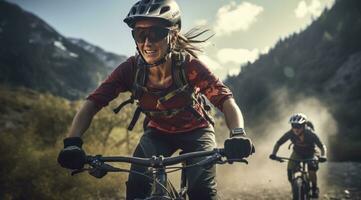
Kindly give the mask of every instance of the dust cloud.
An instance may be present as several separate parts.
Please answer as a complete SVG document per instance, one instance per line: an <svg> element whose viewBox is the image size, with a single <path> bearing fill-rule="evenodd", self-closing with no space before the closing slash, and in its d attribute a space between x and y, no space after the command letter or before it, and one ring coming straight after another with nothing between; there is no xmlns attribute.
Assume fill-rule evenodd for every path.
<svg viewBox="0 0 361 200"><path fill-rule="evenodd" d="M277 111L272 117L266 117L263 124L259 124L257 128L250 128L248 134L255 143L256 153L248 159L249 165L238 163L231 165L218 166L217 171L218 189L219 187L220 195L224 199L239 199L234 197L230 197L231 194L236 194L238 195L247 194L250 199L279 199L279 194L290 194L291 190L290 185L287 179L287 162L282 163L270 160L268 157L271 153L275 143L284 133L290 129L289 118L293 113L301 112L307 115L315 127L315 131L318 135L323 143L327 146L328 142L328 136L336 134L337 126L332 116L322 102L315 98L303 97L298 97L296 101L289 101L289 97L286 90L280 90L274 93L274 101L277 106ZM318 174L319 186L325 185L327 181L323 177L327 172L327 168L320 163L320 170ZM279 150L277 155L288 157L293 150L288 148L290 142L286 142ZM252 134L252 131L262 132L262 138L255 138L256 133ZM291 196L285 196L285 199L289 199Z"/></svg>

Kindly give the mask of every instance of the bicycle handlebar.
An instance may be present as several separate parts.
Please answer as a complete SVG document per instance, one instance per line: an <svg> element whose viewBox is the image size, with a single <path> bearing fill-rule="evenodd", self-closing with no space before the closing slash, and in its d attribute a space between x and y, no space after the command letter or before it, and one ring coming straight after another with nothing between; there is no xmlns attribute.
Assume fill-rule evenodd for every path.
<svg viewBox="0 0 361 200"><path fill-rule="evenodd" d="M110 156L104 157L100 155L92 156L87 156L86 161L86 163L92 165L93 163L98 161L103 162L119 162L130 163L140 165L147 167L159 167L172 165L177 164L189 159L194 158L207 156L214 155L218 155L217 157L221 158L224 154L224 149L220 149L216 148L215 149L208 151L202 151L186 153L178 156L168 157L158 156L154 156L151 158L128 157L122 156Z"/></svg>
<svg viewBox="0 0 361 200"><path fill-rule="evenodd" d="M141 158L135 157L113 156L109 157L95 156L87 156L87 163L89 164L95 159L97 159L102 162L122 162L135 164L140 165L147 167L159 167L173 165L177 164L189 159L194 158L213 155L214 154L221 156L224 156L224 149L219 149L215 148L215 149L208 151L200 151L182 154L182 155L170 157L156 156L151 157L153 158Z"/></svg>
<svg viewBox="0 0 361 200"><path fill-rule="evenodd" d="M189 166L178 168L187 168L197 166L204 166L215 163L220 164L238 162L242 162L248 165L248 161L244 159L221 159L227 156L225 156L224 148L217 148L207 151L201 151L186 153L182 154L178 156L167 157L159 156L154 156L151 158L129 157L127 156L104 156L100 155L92 156L90 155L86 156L86 164L90 164L91 168L85 168L77 170L73 170L70 175L74 175L88 170L90 174L97 178L101 178L108 172L120 172L137 173L130 170L122 169L106 164L106 162L118 162L135 164L145 166L143 167L164 168L167 166L178 164L191 158L206 157L206 158L196 163Z"/></svg>
<svg viewBox="0 0 361 200"><path fill-rule="evenodd" d="M317 161L320 159L316 156L312 158L302 159L296 159L285 157L280 157L276 156L276 158L274 160L281 162L285 161L286 160L298 162L304 162Z"/></svg>
<svg viewBox="0 0 361 200"><path fill-rule="evenodd" d="M248 161L244 159L222 159L225 155L223 148L216 148L208 151L201 151L186 153L182 154L178 156L167 157L159 156L154 156L151 158L129 157L127 156L104 156L100 155L92 156L90 155L86 156L86 164L89 164L92 168L96 168L104 171L105 172L120 172L125 170L119 168L113 167L105 162L118 162L135 164L140 165L147 167L159 168L177 164L192 158L207 157L199 162L192 165L193 166L203 166L215 163L220 164L236 162L242 162L248 165ZM75 170L70 174L74 175L82 172L91 170L92 169L87 169L83 169Z"/></svg>

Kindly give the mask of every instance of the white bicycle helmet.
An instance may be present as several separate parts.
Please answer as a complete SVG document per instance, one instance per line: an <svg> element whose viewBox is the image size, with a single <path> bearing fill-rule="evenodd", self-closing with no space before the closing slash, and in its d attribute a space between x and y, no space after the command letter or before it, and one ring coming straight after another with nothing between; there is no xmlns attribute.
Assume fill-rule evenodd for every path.
<svg viewBox="0 0 361 200"><path fill-rule="evenodd" d="M178 5L175 0L141 0L133 5L125 19L123 20L130 28L134 28L135 22L141 19L145 19L149 18L158 19L165 22L169 26L178 25L179 29L181 28L181 14L180 9Z"/></svg>
<svg viewBox="0 0 361 200"><path fill-rule="evenodd" d="M307 121L307 116L305 114L301 113L297 113L295 114L294 114L290 117L289 122L289 123L294 124L305 124Z"/></svg>

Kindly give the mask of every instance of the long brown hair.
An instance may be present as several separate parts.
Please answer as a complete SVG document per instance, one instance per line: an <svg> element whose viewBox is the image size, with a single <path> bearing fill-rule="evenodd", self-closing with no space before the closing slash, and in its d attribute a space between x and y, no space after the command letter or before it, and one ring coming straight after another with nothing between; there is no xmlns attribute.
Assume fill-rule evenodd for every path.
<svg viewBox="0 0 361 200"><path fill-rule="evenodd" d="M177 31L177 38L175 42L174 50L177 51L185 51L192 55L193 57L198 58L197 53L203 52L201 48L198 44L203 43L210 39L210 38L214 36L214 34L213 34L209 36L204 39L197 39L198 37L210 32L210 29L205 29L201 27L194 27L184 34L184 35Z"/></svg>

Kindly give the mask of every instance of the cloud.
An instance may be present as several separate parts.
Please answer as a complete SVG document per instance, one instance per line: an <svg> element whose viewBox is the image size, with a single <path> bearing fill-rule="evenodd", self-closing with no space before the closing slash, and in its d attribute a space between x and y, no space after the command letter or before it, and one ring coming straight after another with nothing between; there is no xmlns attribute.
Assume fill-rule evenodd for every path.
<svg viewBox="0 0 361 200"><path fill-rule="evenodd" d="M209 69L213 71L214 70L221 69L221 65L216 61L205 55L199 55L198 57L200 61L204 63Z"/></svg>
<svg viewBox="0 0 361 200"><path fill-rule="evenodd" d="M259 54L264 54L268 52L269 48L268 45L261 50L256 48L252 50L244 49L240 49L224 48L219 50L216 54L216 58L211 58L204 54L198 56L199 60L203 62L209 69L219 75L217 76L222 79L229 75L239 75L242 65L248 62L252 63L259 58Z"/></svg>
<svg viewBox="0 0 361 200"><path fill-rule="evenodd" d="M295 12L296 17L298 18L302 18L306 16L308 12L308 9L305 1L300 1L298 5L294 12Z"/></svg>
<svg viewBox="0 0 361 200"><path fill-rule="evenodd" d="M234 76L239 74L241 69L241 67L235 67L237 68L232 68L228 71L228 75Z"/></svg>
<svg viewBox="0 0 361 200"><path fill-rule="evenodd" d="M246 49L237 49L225 48L218 51L217 56L218 60L223 64L231 62L239 65L244 64L248 62L254 62L259 56L260 51L257 49L250 50Z"/></svg>
<svg viewBox="0 0 361 200"><path fill-rule="evenodd" d="M260 54L267 54L269 52L270 48L271 47L267 46L263 48L260 52Z"/></svg>
<svg viewBox="0 0 361 200"><path fill-rule="evenodd" d="M203 19L198 19L200 20L197 20L194 22L195 26L206 26L208 24L207 20Z"/></svg>
<svg viewBox="0 0 361 200"><path fill-rule="evenodd" d="M317 17L321 15L322 11L324 8L325 7L329 8L334 4L334 0L325 0L327 1L322 3L324 3L324 7L322 5L320 1L321 0L312 0L308 6L305 0L301 0L303 1L300 1L297 7L294 11L295 14L297 18L303 18L307 16L307 15L311 15L313 17Z"/></svg>
<svg viewBox="0 0 361 200"><path fill-rule="evenodd" d="M257 16L264 10L263 7L247 2L244 2L238 5L233 1L231 3L220 8L217 12L215 25L214 29L217 36L230 34L230 33L241 30L245 31L248 30L251 25L257 21Z"/></svg>
<svg viewBox="0 0 361 200"><path fill-rule="evenodd" d="M322 12L321 4L319 0L313 0L311 4L308 8L309 8L309 12L312 16L316 17L320 16L320 15Z"/></svg>
<svg viewBox="0 0 361 200"><path fill-rule="evenodd" d="M335 2L335 0L327 0L326 3L326 8L331 9L332 5L333 6Z"/></svg>

